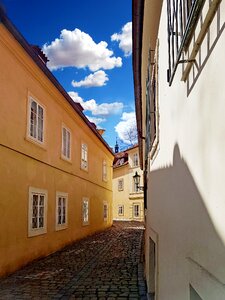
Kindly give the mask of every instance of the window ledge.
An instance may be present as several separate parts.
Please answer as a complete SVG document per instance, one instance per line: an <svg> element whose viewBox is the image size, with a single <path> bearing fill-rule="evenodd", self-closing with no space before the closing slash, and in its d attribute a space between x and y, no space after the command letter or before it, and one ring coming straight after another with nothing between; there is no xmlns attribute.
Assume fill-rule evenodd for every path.
<svg viewBox="0 0 225 300"><path fill-rule="evenodd" d="M211 22L216 12L217 7L221 1L222 0L212 0L211 4L209 6L208 11L202 23L201 28L198 34L196 39L195 39L193 47L190 55L187 60L187 64L185 68L181 79L182 81L186 81L192 66L195 61L195 58L198 52L202 42L207 32ZM208 3L206 0L205 5L208 5Z"/></svg>

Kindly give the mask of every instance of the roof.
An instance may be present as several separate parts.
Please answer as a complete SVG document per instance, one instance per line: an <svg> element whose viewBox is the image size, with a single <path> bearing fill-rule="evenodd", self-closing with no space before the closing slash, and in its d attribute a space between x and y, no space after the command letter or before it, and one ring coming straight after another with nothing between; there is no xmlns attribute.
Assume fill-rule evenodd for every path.
<svg viewBox="0 0 225 300"><path fill-rule="evenodd" d="M31 58L34 62L45 75L52 83L62 95L64 98L74 110L81 118L84 122L108 150L112 154L114 155L113 151L107 143L102 137L97 130L95 125L92 124L83 113L83 108L79 103L75 103L69 95L55 77L47 67L46 64L46 60L44 56L40 54L40 51L35 47L29 44L26 40L9 19L6 14L2 6L0 4L0 24L2 23L13 36Z"/></svg>
<svg viewBox="0 0 225 300"><path fill-rule="evenodd" d="M135 145L129 148L124 151L119 152L115 154L113 164L113 168L116 168L127 165L128 163L128 152L133 149L138 148L138 144Z"/></svg>

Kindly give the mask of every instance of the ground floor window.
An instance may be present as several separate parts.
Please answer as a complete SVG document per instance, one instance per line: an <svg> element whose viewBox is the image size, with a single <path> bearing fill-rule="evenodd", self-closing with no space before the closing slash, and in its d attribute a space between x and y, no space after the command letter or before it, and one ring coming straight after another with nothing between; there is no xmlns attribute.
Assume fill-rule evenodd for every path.
<svg viewBox="0 0 225 300"><path fill-rule="evenodd" d="M138 204L134 204L133 208L134 210L134 217L137 217L135 218L140 217L140 205Z"/></svg>
<svg viewBox="0 0 225 300"><path fill-rule="evenodd" d="M89 223L89 199L87 198L83 198L82 212L83 218L83 223L84 225L88 225Z"/></svg>
<svg viewBox="0 0 225 300"><path fill-rule="evenodd" d="M103 207L103 215L104 221L107 221L108 219L108 203L104 202Z"/></svg>
<svg viewBox="0 0 225 300"><path fill-rule="evenodd" d="M57 192L56 195L56 230L58 230L65 229L67 226L67 209L68 195L67 193Z"/></svg>
<svg viewBox="0 0 225 300"><path fill-rule="evenodd" d="M124 214L124 205L119 205L118 208L118 214L119 216L123 216Z"/></svg>
<svg viewBox="0 0 225 300"><path fill-rule="evenodd" d="M31 187L29 189L29 221L28 232L28 236L34 236L46 233L47 229L47 225L46 227L47 221L47 192L48 191Z"/></svg>

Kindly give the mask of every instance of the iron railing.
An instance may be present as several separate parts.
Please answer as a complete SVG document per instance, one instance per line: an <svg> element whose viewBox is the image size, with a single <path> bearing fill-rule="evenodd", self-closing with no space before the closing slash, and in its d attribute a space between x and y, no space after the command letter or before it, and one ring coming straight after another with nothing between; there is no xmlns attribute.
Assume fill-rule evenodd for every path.
<svg viewBox="0 0 225 300"><path fill-rule="evenodd" d="M175 74L178 64L184 62L181 58L182 53L187 47L190 41L193 31L195 27L205 0L167 0L168 29L168 43L169 61L169 65L167 77L170 86L171 85Z"/></svg>

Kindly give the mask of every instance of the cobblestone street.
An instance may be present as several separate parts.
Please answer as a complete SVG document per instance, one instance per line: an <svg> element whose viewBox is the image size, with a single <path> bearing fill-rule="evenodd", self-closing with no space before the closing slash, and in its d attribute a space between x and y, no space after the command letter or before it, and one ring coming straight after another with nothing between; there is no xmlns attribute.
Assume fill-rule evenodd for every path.
<svg viewBox="0 0 225 300"><path fill-rule="evenodd" d="M101 299L147 299L146 294L146 288L143 273L143 259L142 248L144 229L143 225L137 222L115 222L111 228L79 241L45 258L39 260L32 263L8 277L4 278L0 281L0 299Z"/></svg>

